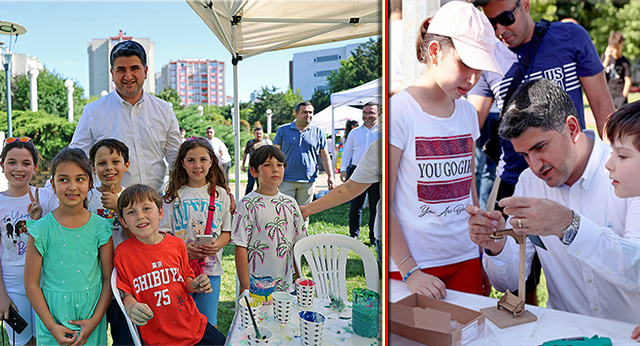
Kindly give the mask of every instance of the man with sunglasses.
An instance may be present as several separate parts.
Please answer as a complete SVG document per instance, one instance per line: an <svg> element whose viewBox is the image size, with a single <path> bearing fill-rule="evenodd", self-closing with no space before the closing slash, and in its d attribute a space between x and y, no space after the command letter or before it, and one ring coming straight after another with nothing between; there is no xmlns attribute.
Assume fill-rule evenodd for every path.
<svg viewBox="0 0 640 346"><path fill-rule="evenodd" d="M504 77L491 72L483 72L478 83L468 94L468 100L472 102L478 111L479 125L483 126L492 104L495 100L499 109L503 107L504 99L514 77L519 70L523 77L523 81L547 78L561 87L570 97L576 107L580 127L585 130L584 108L582 94L583 88L595 117L598 132L601 136L606 119L614 110L613 104L608 92L600 58L586 30L577 24L556 22L550 24L539 45L534 47L534 33L538 24L533 21L530 15L530 0L475 0L474 4L481 8L493 26L496 35L500 40L495 47L495 55L504 73ZM516 153L509 141L501 138L500 143L501 154L498 166L496 183L498 187L495 201L497 210L502 210L496 205L501 199L512 195L519 176L528 166L524 158ZM528 281L527 291L532 293L527 303L535 303L535 279ZM539 277L539 270L532 270L533 277Z"/></svg>

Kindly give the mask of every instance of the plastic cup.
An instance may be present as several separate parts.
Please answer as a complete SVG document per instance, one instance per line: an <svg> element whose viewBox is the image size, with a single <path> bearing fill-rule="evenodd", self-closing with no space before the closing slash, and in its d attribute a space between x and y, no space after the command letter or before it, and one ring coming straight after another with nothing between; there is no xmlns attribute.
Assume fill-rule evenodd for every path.
<svg viewBox="0 0 640 346"><path fill-rule="evenodd" d="M316 346L321 344L323 335L325 317L318 312L312 311L301 311L297 314L299 314L300 327L300 331L301 341L303 345L310 346Z"/></svg>
<svg viewBox="0 0 640 346"><path fill-rule="evenodd" d="M298 305L306 309L312 309L315 294L316 284L313 280L309 279L300 278L296 280L296 292L298 300Z"/></svg>
<svg viewBox="0 0 640 346"><path fill-rule="evenodd" d="M260 339L256 338L255 328L253 326L247 329L246 334L247 332L247 341L248 345L268 345L273 338L273 334L271 330L265 327L260 326L258 327L260 334L262 338Z"/></svg>
<svg viewBox="0 0 640 346"><path fill-rule="evenodd" d="M352 320L352 327L355 334L368 338L376 338L378 334L379 316L379 293L367 289L359 288L353 289Z"/></svg>
<svg viewBox="0 0 640 346"><path fill-rule="evenodd" d="M272 294L274 307L273 308L274 316L277 321L282 324L288 323L290 319L293 307L293 301L294 297L290 294L286 292L276 292Z"/></svg>
<svg viewBox="0 0 640 346"><path fill-rule="evenodd" d="M246 304L244 298L238 300L238 305L240 309L242 324L246 330L253 329L253 324L249 313L249 309ZM248 298L254 318L257 324L262 310L262 303L252 298Z"/></svg>

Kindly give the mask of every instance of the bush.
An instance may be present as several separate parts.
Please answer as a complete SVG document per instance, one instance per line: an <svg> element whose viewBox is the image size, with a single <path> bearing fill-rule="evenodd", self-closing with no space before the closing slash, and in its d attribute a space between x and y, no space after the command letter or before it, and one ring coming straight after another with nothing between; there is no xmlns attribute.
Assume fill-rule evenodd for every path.
<svg viewBox="0 0 640 346"><path fill-rule="evenodd" d="M27 136L31 138L44 161L45 165L49 164L55 156L59 152L70 143L77 123L69 123L67 119L53 116L42 110L36 112L16 110L12 112L13 137ZM7 116L6 112L0 112L0 129L5 130L5 136L8 136L7 127Z"/></svg>

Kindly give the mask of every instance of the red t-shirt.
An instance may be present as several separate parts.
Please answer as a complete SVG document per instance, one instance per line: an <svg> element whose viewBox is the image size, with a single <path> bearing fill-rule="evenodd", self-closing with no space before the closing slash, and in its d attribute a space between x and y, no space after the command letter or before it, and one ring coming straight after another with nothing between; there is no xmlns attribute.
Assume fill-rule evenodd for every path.
<svg viewBox="0 0 640 346"><path fill-rule="evenodd" d="M207 322L207 318L198 311L194 301L188 293L185 278L195 276L188 264L188 258L184 241L180 238L161 232L166 236L161 242L155 245L148 245L139 241L134 237L127 239L116 248L114 262L118 273L117 280L117 287L123 291L133 295L138 302L147 304L153 312L154 316L143 326L139 327L141 337L147 345L193 345L200 341L204 334Z"/></svg>

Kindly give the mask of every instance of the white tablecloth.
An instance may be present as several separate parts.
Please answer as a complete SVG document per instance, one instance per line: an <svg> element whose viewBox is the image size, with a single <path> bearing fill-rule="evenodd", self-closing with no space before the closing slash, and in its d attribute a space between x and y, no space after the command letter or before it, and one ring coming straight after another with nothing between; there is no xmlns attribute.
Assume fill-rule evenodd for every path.
<svg viewBox="0 0 640 346"><path fill-rule="evenodd" d="M328 309L329 301L315 298L313 310L319 312L325 316L324 332L322 343L323 346L345 345L352 345L373 346L382 344L379 340L374 338L365 338L355 334L352 329L351 324L351 320L340 319L338 312ZM275 320L273 313L273 304L263 305L262 312L256 321L259 326L263 326L268 328L275 334L269 345L301 345L298 312L301 310L297 307L297 303L294 303L293 312L290 320L288 324L281 324ZM227 336L226 345L247 345L245 328L242 325L239 309L237 309L231 326ZM346 309L351 310L348 306Z"/></svg>
<svg viewBox="0 0 640 346"><path fill-rule="evenodd" d="M537 316L538 321L501 329L486 318L487 325L499 343L503 346L537 346L546 341L557 339L582 336L591 337L596 334L602 337L610 337L614 346L625 345L640 345L630 338L631 332L636 325L630 323L603 319L534 306L526 305L526 309ZM478 310L488 307L496 307L497 299L450 290L447 290L446 302L462 306L474 310ZM406 284L398 280L389 280L388 290L390 302L395 302L409 295L410 292ZM389 334L389 345L421 345L413 341L394 334ZM537 328L533 336L532 333L537 324ZM640 301L637 306L640 310Z"/></svg>

